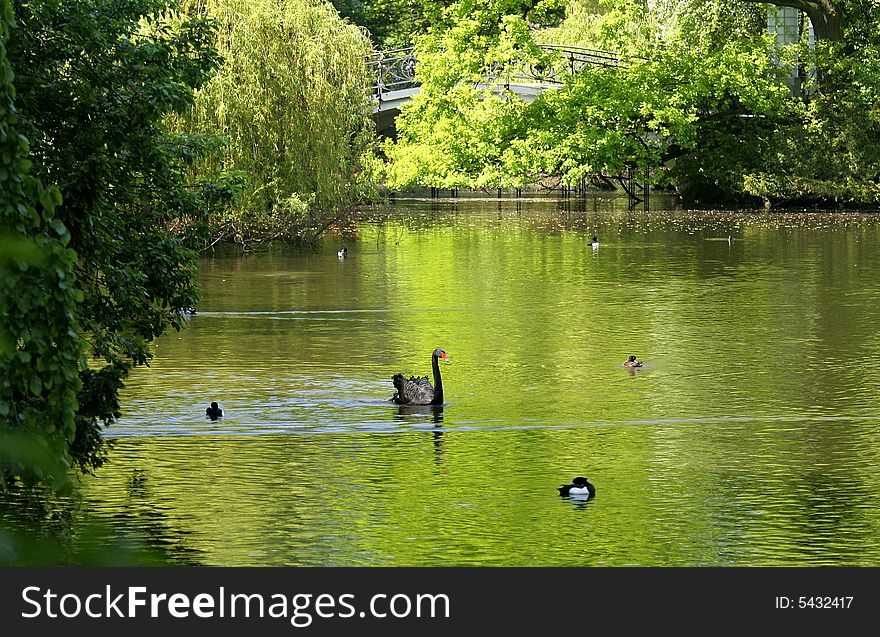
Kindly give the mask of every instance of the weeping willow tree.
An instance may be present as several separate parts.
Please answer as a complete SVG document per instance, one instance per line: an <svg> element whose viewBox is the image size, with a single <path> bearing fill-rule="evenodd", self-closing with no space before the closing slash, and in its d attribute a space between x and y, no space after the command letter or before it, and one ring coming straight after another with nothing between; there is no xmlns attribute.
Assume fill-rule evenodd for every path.
<svg viewBox="0 0 880 637"><path fill-rule="evenodd" d="M359 28L343 20L330 4L319 0L189 0L188 8L219 21L217 48L225 60L215 77L199 94L191 114L178 122L181 129L191 132L218 131L228 142L202 170L212 173L238 171L248 182L237 205L219 222L225 236L244 242L267 238L316 236L360 199L370 194L373 183L373 127L366 90L368 84L364 56L370 52L370 41Z"/></svg>

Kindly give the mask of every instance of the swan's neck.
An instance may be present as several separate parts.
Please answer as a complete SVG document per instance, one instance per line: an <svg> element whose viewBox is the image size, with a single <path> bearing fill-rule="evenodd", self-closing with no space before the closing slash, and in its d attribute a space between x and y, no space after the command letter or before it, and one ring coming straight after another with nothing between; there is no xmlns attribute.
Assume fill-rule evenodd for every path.
<svg viewBox="0 0 880 637"><path fill-rule="evenodd" d="M438 357L434 354L432 357L432 365L434 385L434 396L431 404L443 404L443 393L442 380L439 368Z"/></svg>

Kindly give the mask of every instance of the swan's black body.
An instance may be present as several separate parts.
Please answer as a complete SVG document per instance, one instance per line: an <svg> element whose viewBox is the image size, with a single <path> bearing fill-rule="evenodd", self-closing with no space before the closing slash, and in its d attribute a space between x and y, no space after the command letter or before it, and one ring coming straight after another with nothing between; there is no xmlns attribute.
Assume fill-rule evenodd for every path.
<svg viewBox="0 0 880 637"><path fill-rule="evenodd" d="M442 405L444 400L442 381L439 368L438 358L448 361L447 354L439 348L432 353L432 367L434 383L433 387L426 376L405 378L401 373L396 374L391 378L396 391L391 400L395 403L405 405Z"/></svg>

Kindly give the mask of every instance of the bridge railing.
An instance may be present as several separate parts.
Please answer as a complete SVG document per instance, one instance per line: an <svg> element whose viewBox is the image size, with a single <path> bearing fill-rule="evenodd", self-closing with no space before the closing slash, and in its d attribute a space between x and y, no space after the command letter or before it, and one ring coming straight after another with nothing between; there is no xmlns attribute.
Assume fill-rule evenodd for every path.
<svg viewBox="0 0 880 637"><path fill-rule="evenodd" d="M415 77L415 70L416 60L413 47L406 47L373 54L367 58L367 66L372 72L374 79L373 91L380 100L385 93L418 86Z"/></svg>
<svg viewBox="0 0 880 637"><path fill-rule="evenodd" d="M531 84L563 84L565 76L576 74L588 67L602 67L615 68L627 64L616 53L604 50L546 44L538 46L548 53L548 62L544 64L533 64L523 61L521 65L497 64L486 69L485 79ZM385 93L419 86L415 76L416 62L414 47L406 47L388 51L378 52L367 57L367 64L374 78L373 93L380 101Z"/></svg>

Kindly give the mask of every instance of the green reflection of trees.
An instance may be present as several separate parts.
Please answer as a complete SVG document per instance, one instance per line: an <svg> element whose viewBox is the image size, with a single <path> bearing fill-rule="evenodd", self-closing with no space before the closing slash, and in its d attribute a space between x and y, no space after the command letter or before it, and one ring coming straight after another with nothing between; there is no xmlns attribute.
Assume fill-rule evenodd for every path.
<svg viewBox="0 0 880 637"><path fill-rule="evenodd" d="M330 251L214 262L203 270L204 309L181 339L163 339L151 376L132 380L132 397L152 400L157 423L172 403L198 395L205 375L235 397L230 414L253 407L252 426L286 426L308 434L123 440L117 463L135 462L149 474L154 498L163 500L171 534L186 532L187 545L204 552L204 563L682 565L713 564L874 564L880 557L872 499L877 490L876 371L853 361L875 362L880 355L872 280L878 269L876 220L869 216L705 212L564 211L552 203L503 206L463 200L449 213L440 206L406 205L401 214L361 225L343 264ZM430 350L443 345L453 361L442 368L448 400L439 431L429 417L402 419L397 407L386 403L395 370L429 373ZM587 474L599 489L596 500L579 509L555 496L555 487L577 474ZM295 320L213 313L240 308L273 312L318 309ZM114 501L126 474L89 483L90 496ZM646 360L649 366L630 375L618 365L631 352ZM384 421L394 433L364 433L356 427ZM345 424L339 432L317 433L326 420ZM603 244L595 253L584 245L594 232ZM330 404L315 412L308 405L327 396ZM326 314L338 309L371 311Z"/></svg>
<svg viewBox="0 0 880 637"><path fill-rule="evenodd" d="M6 490L0 492L0 566L146 566L191 565L198 563L194 553L176 536L173 542L164 541L168 534L162 532L162 522L156 518L148 525L132 523L136 516L124 510L108 519L96 512L93 504L89 503L76 491L63 496L43 490Z"/></svg>

